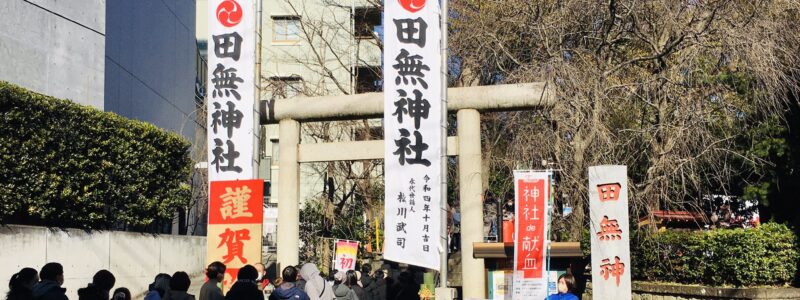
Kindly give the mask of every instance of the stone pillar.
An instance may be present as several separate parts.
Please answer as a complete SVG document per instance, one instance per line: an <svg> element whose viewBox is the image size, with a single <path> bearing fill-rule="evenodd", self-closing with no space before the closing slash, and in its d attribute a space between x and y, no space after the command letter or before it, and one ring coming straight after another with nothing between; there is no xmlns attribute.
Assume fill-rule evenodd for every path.
<svg viewBox="0 0 800 300"><path fill-rule="evenodd" d="M284 119L279 122L279 154L278 211L277 240L277 262L279 268L299 264L299 193L300 166L298 159L298 147L300 140L300 122L290 119ZM283 270L278 270L279 274Z"/></svg>
<svg viewBox="0 0 800 300"><path fill-rule="evenodd" d="M463 294L461 298L466 299L472 298L485 299L487 295L485 288L486 282L484 260L473 258L473 242L483 242L482 164L481 152L480 113L474 109L462 109L457 112L458 147L459 151L458 162L460 208L461 216L461 254Z"/></svg>

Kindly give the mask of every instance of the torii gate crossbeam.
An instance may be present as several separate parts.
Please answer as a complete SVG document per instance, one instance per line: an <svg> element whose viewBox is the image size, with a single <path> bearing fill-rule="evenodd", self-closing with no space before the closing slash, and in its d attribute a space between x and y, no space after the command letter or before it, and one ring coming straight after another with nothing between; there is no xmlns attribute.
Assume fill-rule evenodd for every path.
<svg viewBox="0 0 800 300"><path fill-rule="evenodd" d="M309 144L300 144L300 122L351 120L383 117L384 93L367 93L354 95L319 97L303 97L275 100L261 100L260 105L260 124L279 124L279 141L278 212L277 262L280 266L297 265L299 261L299 198L300 163L349 160L384 159L384 140ZM545 83L532 83L456 88L448 88L447 112L456 112L458 125L457 136L447 138L447 155L459 157L458 173L460 185L459 195L462 219L461 226L462 298L486 298L484 260L473 258L473 243L483 242L483 182L480 129L480 112L524 110L552 105L552 97L546 92Z"/></svg>

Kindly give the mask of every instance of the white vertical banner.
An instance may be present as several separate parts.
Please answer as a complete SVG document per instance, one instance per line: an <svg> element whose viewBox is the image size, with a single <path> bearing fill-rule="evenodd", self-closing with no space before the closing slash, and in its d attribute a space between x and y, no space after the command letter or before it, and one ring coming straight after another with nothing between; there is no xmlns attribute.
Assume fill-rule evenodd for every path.
<svg viewBox="0 0 800 300"><path fill-rule="evenodd" d="M551 197L551 171L514 171L515 199L515 218L514 267L512 291L512 299L516 300L527 299L545 299L547 295L547 247L549 246L548 231L550 212L548 203Z"/></svg>
<svg viewBox="0 0 800 300"><path fill-rule="evenodd" d="M441 52L440 9L439 2L434 0L386 0L385 4L384 47L384 82L385 190L385 243L384 258L390 260L438 270L440 266L440 255L446 246L442 245L440 236L441 200L441 129L443 122L441 115Z"/></svg>
<svg viewBox="0 0 800 300"><path fill-rule="evenodd" d="M598 299L631 299L631 266L629 241L630 235L628 207L627 167L620 165L591 166L588 170L589 183L591 252L592 276L592 295Z"/></svg>
<svg viewBox="0 0 800 300"><path fill-rule="evenodd" d="M255 51L256 39L255 35L256 13L253 0L208 0L209 13L208 64L207 111L208 171L209 181L216 181L254 178L254 153L256 137L255 75Z"/></svg>

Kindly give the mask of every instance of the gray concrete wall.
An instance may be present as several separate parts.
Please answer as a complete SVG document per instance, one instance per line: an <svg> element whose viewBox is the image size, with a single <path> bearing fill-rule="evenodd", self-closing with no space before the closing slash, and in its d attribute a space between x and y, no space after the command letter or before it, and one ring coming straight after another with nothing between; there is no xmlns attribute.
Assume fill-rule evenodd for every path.
<svg viewBox="0 0 800 300"><path fill-rule="evenodd" d="M134 296L144 293L156 274L161 273L171 274L177 271L186 271L193 279L193 287L200 283L203 277L197 275L202 273L206 257L206 237L156 235L108 231L88 233L82 230L73 229L63 230L40 227L12 225L8 227L0 227L0 267L0 295L5 295L8 289L7 282L14 273L25 267L31 267L39 270L46 262L58 262L63 265L67 295L70 299L77 299L77 289L84 287L90 282L94 273L101 269L111 270L117 280L115 287L128 287Z"/></svg>
<svg viewBox="0 0 800 300"><path fill-rule="evenodd" d="M136 1L109 1L106 6L107 19L105 53L105 110L117 113L126 117L149 122L159 127L179 133L190 140L194 139L195 106L194 97L195 80L196 76L195 0L138 0Z"/></svg>
<svg viewBox="0 0 800 300"><path fill-rule="evenodd" d="M105 0L74 0L68 1L46 0L2 0L0 4L0 9L3 13L0 22L0 80L7 81L38 92L60 98L65 98L81 104L94 106L99 109L104 109L104 91L105 13L106 5Z"/></svg>

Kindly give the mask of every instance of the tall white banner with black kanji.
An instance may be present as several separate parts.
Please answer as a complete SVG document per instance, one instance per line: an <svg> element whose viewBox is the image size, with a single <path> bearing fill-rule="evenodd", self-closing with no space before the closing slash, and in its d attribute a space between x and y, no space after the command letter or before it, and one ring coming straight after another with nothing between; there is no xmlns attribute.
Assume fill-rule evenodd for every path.
<svg viewBox="0 0 800 300"><path fill-rule="evenodd" d="M441 191L441 127L443 123L441 115L441 50L440 8L437 0L386 0L385 5L384 48L384 93L385 167L385 248L384 257L389 260L435 269L440 267L440 253L445 247L440 245Z"/></svg>
<svg viewBox="0 0 800 300"><path fill-rule="evenodd" d="M209 181L215 181L254 178L254 157L256 134L254 69L255 65L255 15L254 2L249 0L208 0L209 15L207 111L208 169Z"/></svg>
<svg viewBox="0 0 800 300"><path fill-rule="evenodd" d="M594 298L601 299L614 299L627 300L631 299L631 265L629 240L630 238L628 208L627 167L619 165L591 166L588 171L589 183L591 252L592 274L592 293Z"/></svg>

